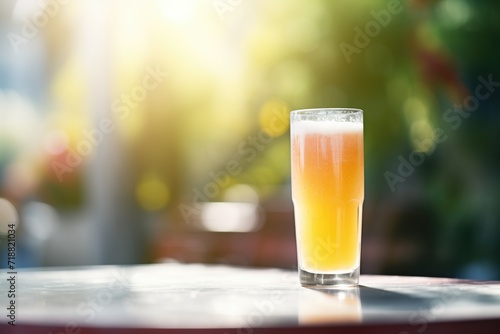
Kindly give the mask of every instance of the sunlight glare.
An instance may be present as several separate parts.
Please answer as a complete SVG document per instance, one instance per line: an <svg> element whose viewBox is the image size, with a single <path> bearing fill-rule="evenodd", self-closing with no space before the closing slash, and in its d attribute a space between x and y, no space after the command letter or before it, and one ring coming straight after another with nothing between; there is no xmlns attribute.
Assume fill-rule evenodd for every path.
<svg viewBox="0 0 500 334"><path fill-rule="evenodd" d="M169 22L180 24L192 21L195 13L195 5L194 1L190 0L166 0L161 2L162 6L162 11L164 15Z"/></svg>

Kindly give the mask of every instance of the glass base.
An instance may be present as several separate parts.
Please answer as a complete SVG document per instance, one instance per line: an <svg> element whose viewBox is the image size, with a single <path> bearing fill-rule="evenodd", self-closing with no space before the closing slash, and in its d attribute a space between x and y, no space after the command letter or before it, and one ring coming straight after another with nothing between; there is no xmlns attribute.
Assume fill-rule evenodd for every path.
<svg viewBox="0 0 500 334"><path fill-rule="evenodd" d="M359 279L359 267L354 270L350 272L342 273L333 273L329 274L317 273L313 273L306 271L302 269L299 269L299 273L300 281L301 285L307 287L317 287L315 288L323 287L327 288L336 287L341 287L354 286L358 285Z"/></svg>

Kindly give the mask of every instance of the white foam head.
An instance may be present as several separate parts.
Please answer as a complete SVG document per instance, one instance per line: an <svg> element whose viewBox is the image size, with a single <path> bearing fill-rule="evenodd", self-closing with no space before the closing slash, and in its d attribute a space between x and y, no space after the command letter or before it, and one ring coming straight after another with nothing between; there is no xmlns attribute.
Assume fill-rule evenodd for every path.
<svg viewBox="0 0 500 334"><path fill-rule="evenodd" d="M333 120L323 121L300 120L292 123L293 132L297 134L304 134L308 133L329 135L327 134L335 134L348 133L363 132L363 122L341 122Z"/></svg>

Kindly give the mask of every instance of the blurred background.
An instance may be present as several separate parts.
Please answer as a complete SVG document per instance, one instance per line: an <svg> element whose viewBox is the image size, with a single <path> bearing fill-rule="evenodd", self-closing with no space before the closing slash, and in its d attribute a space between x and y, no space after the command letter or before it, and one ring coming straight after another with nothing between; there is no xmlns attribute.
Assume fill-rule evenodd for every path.
<svg viewBox="0 0 500 334"><path fill-rule="evenodd" d="M493 0L332 1L326 0L160 0L152 1L2 0L0 12L0 196L15 205L20 217L17 235L17 267L149 263L166 261L216 263L246 266L296 268L293 210L290 193L289 110L316 107L352 107L365 109L365 159L366 193L363 222L362 274L426 275L500 280L500 130L500 74L497 45L500 38L500 2ZM1 264L5 266L7 257L2 246Z"/></svg>

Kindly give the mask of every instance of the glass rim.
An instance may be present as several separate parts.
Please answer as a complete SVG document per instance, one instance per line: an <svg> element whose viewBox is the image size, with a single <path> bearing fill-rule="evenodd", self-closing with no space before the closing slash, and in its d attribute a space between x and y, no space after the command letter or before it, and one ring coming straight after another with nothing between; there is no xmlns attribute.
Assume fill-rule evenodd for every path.
<svg viewBox="0 0 500 334"><path fill-rule="evenodd" d="M363 110L358 108L331 108L327 107L329 108L313 108L301 109L293 110L289 113L295 115L307 115L328 114L352 114L350 115L357 114L363 114Z"/></svg>

